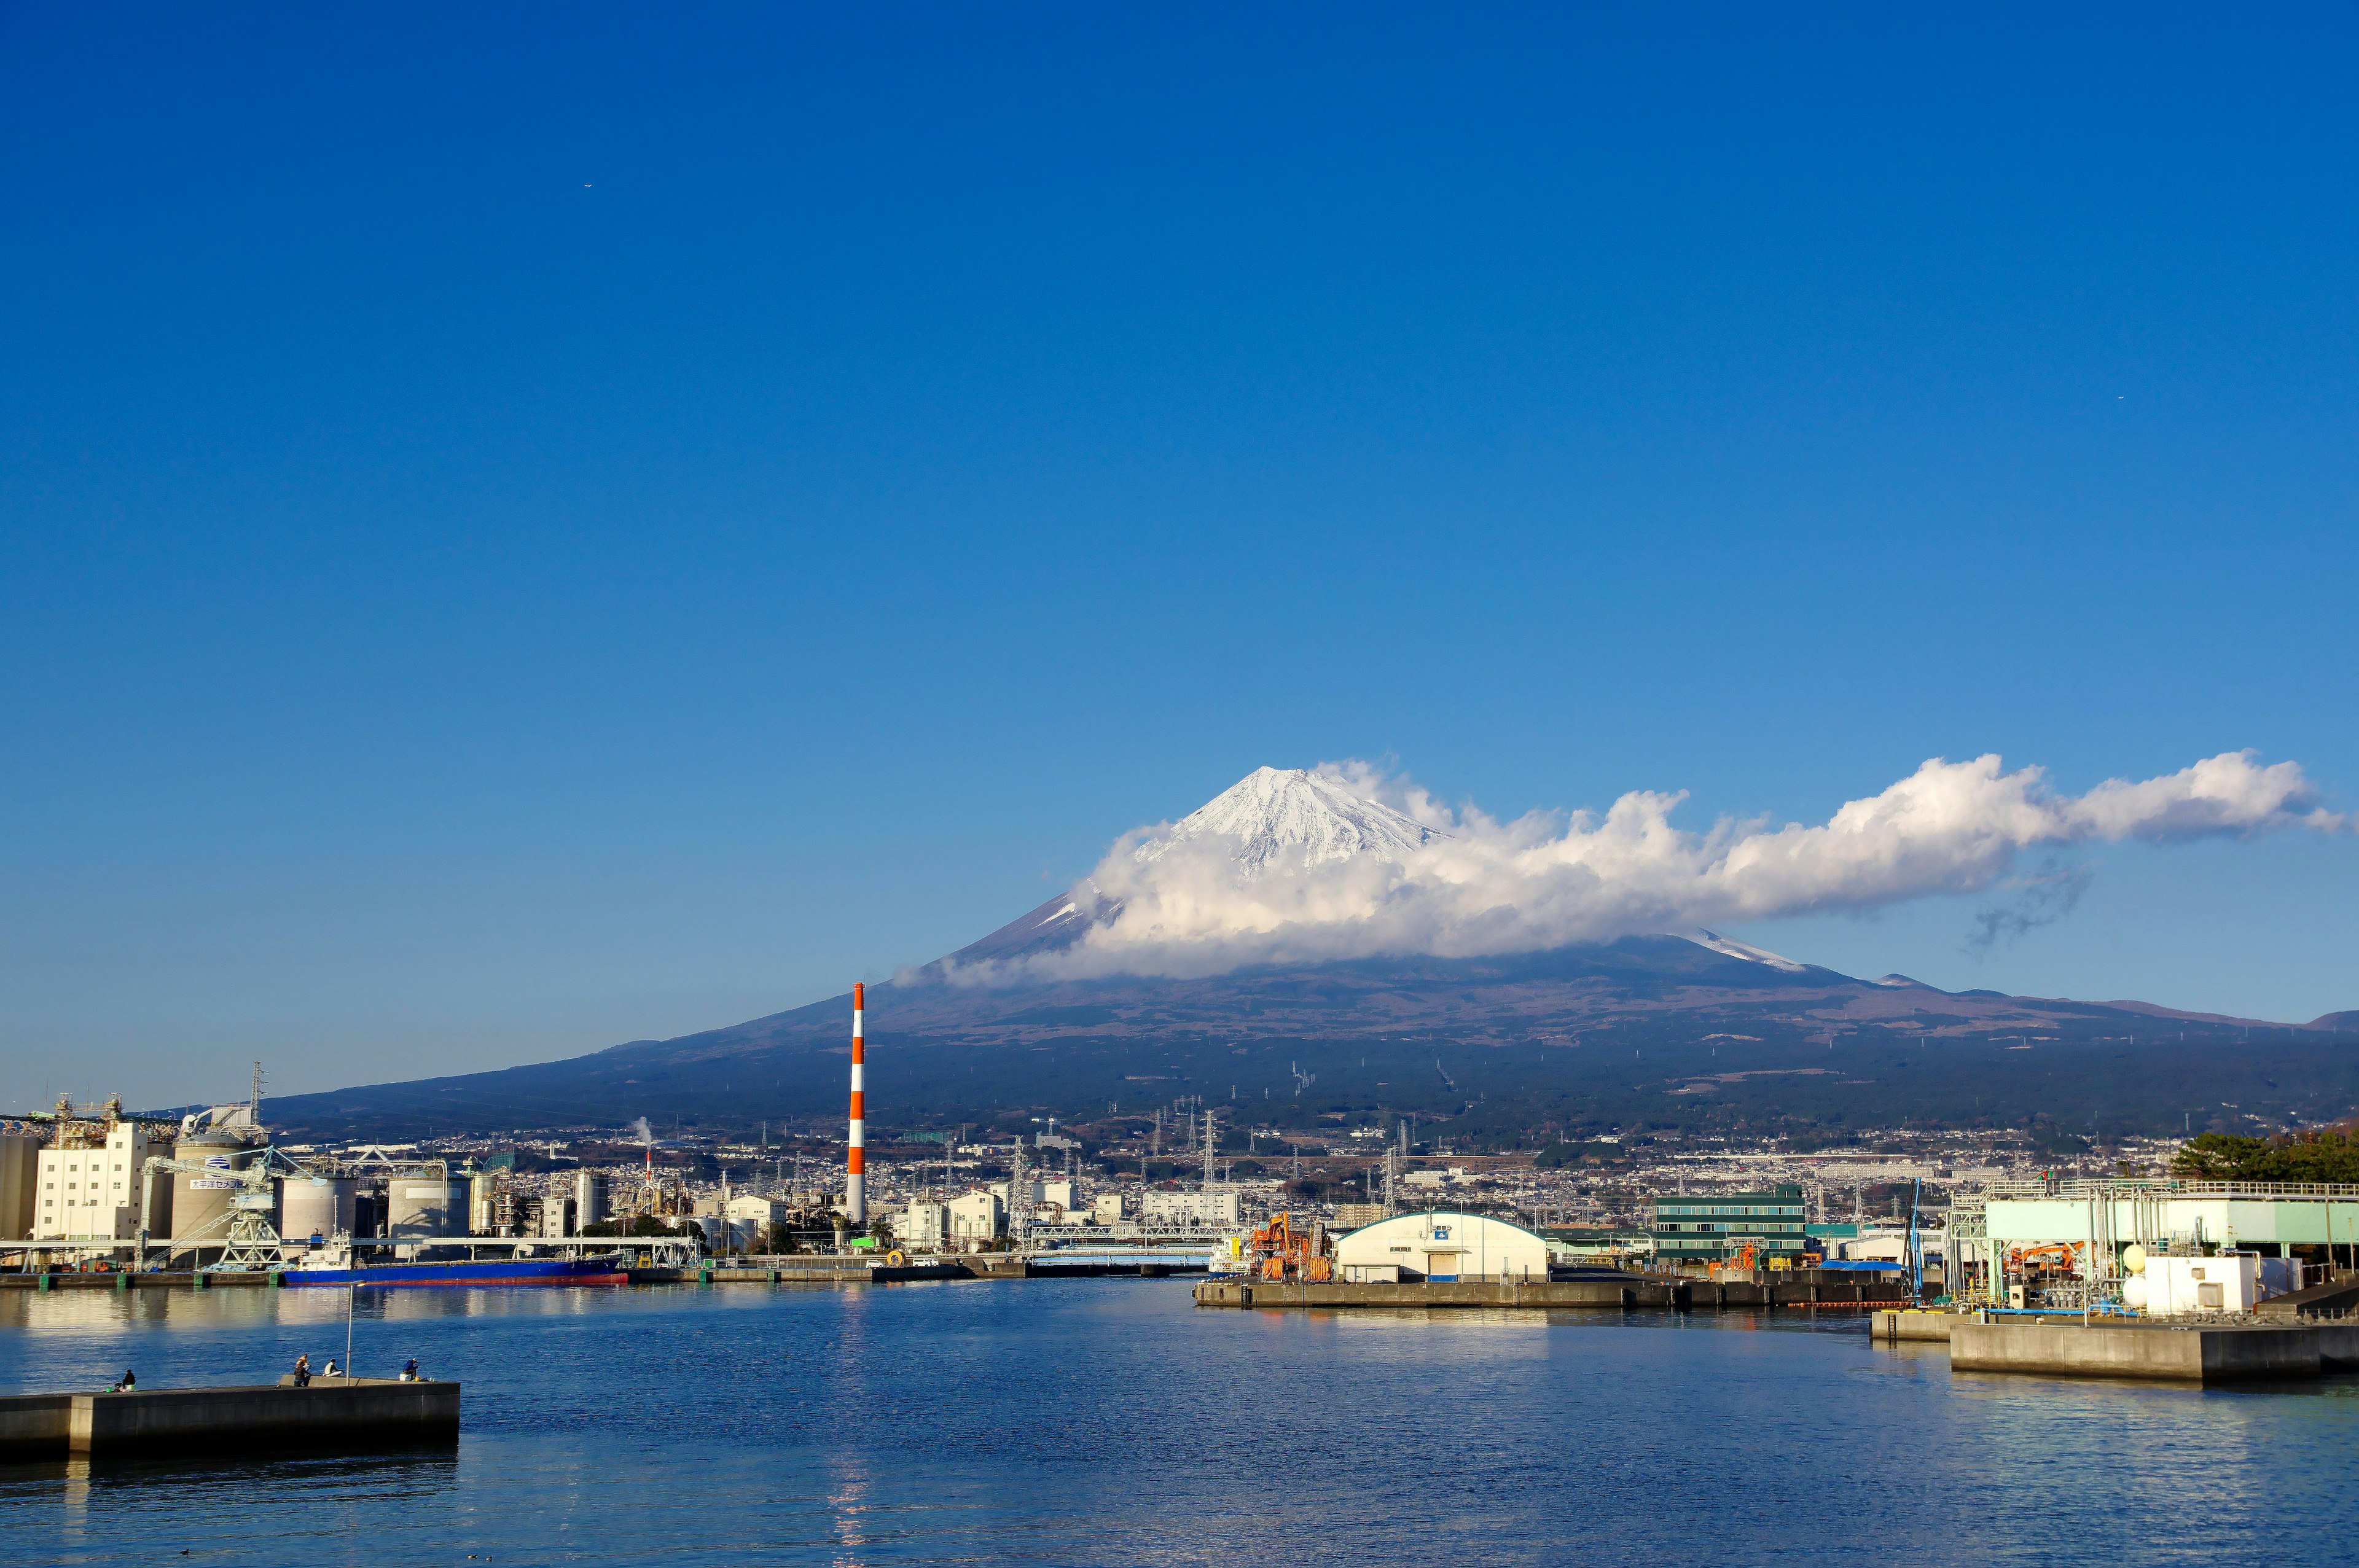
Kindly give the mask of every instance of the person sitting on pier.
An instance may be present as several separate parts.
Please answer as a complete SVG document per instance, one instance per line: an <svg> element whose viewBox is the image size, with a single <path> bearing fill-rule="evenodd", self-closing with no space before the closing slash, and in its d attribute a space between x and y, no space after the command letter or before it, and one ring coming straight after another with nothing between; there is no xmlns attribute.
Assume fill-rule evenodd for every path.
<svg viewBox="0 0 2359 1568"><path fill-rule="evenodd" d="M409 1381L420 1380L419 1365L415 1357L411 1357L406 1363L399 1376L399 1380Z"/></svg>
<svg viewBox="0 0 2359 1568"><path fill-rule="evenodd" d="M326 1365L322 1375L327 1378L335 1378L341 1375L339 1364L332 1357Z"/></svg>
<svg viewBox="0 0 2359 1568"><path fill-rule="evenodd" d="M119 1392L136 1391L136 1372L127 1368L111 1391Z"/></svg>
<svg viewBox="0 0 2359 1568"><path fill-rule="evenodd" d="M293 1370L294 1386L300 1388L308 1386L311 1375L308 1353L299 1354Z"/></svg>

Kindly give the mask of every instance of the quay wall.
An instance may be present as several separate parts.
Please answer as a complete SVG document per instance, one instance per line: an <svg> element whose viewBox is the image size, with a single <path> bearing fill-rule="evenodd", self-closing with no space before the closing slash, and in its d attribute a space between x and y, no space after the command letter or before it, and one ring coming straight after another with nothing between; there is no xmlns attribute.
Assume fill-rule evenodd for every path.
<svg viewBox="0 0 2359 1568"><path fill-rule="evenodd" d="M2359 1326L2340 1324L2300 1326L2224 1325L2219 1326L2121 1325L2093 1325L1959 1321L1951 1333L1952 1370L1995 1371L2060 1376L2210 1383L2310 1378L2359 1366Z"/></svg>
<svg viewBox="0 0 2359 1568"><path fill-rule="evenodd" d="M1195 1288L1195 1303L1205 1307L1481 1307L1504 1305L1681 1310L1767 1310L1784 1307L1857 1307L1897 1299L1890 1287L1854 1283L1781 1285L1629 1277L1616 1279L1544 1281L1409 1281L1396 1283L1309 1283L1260 1281L1208 1281Z"/></svg>
<svg viewBox="0 0 2359 1568"><path fill-rule="evenodd" d="M1955 1314L1911 1310L1879 1310L1873 1314L1873 1338L1881 1341L1914 1341L1949 1343L1952 1336L1952 1325L1957 1320Z"/></svg>
<svg viewBox="0 0 2359 1568"><path fill-rule="evenodd" d="M402 1444L456 1440L460 1427L461 1385L455 1382L316 1378L309 1387L263 1386L73 1395L67 1447L73 1454L93 1455L198 1450L218 1451L225 1442L260 1449L276 1445L341 1446L359 1443Z"/></svg>
<svg viewBox="0 0 2359 1568"><path fill-rule="evenodd" d="M38 1458L67 1453L74 1395L62 1393L27 1395L0 1398L0 1458L14 1459Z"/></svg>

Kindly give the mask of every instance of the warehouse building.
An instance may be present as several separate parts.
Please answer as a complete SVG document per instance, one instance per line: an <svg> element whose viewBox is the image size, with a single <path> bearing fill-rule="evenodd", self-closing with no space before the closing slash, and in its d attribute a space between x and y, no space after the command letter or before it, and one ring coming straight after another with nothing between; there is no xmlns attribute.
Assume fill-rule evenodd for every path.
<svg viewBox="0 0 2359 1568"><path fill-rule="evenodd" d="M1390 1282L1408 1280L1450 1281L1484 1279L1545 1282L1549 1277L1549 1245L1546 1238L1519 1226L1487 1216L1445 1211L1399 1215L1354 1230L1333 1243L1335 1275L1344 1282Z"/></svg>

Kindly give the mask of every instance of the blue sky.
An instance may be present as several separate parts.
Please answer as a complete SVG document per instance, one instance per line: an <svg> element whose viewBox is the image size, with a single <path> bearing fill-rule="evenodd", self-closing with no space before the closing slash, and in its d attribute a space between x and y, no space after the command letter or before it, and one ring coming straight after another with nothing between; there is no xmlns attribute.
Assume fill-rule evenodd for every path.
<svg viewBox="0 0 2359 1568"><path fill-rule="evenodd" d="M1674 11L1007 8L74 8L0 6L0 1101L114 1089L147 1104L235 1090L256 1055L287 1090L562 1055L792 1006L962 944L1088 869L1121 830L1188 811L1254 767L1371 757L1497 816L1683 789L1691 827L1723 813L1814 822L1940 754L2042 763L2071 791L2243 747L2302 764L2338 807L2359 806L2353 661L2359 131L2348 8ZM2292 835L2157 849L2110 846L2070 916L1975 957L1971 899L1760 926L1748 938L1848 971L2298 1019L2359 1003L2359 841Z"/></svg>

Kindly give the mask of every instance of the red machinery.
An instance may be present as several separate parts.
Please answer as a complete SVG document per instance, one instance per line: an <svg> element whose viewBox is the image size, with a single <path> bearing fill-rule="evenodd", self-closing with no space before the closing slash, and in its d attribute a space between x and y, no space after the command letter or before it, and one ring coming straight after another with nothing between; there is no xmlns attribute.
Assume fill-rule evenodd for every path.
<svg viewBox="0 0 2359 1568"><path fill-rule="evenodd" d="M1288 1214L1280 1213L1265 1227L1252 1232L1248 1239L1249 1255L1255 1261L1254 1273L1262 1280L1323 1282L1332 1279L1332 1260L1325 1256L1323 1227L1315 1225L1308 1233L1294 1228Z"/></svg>

